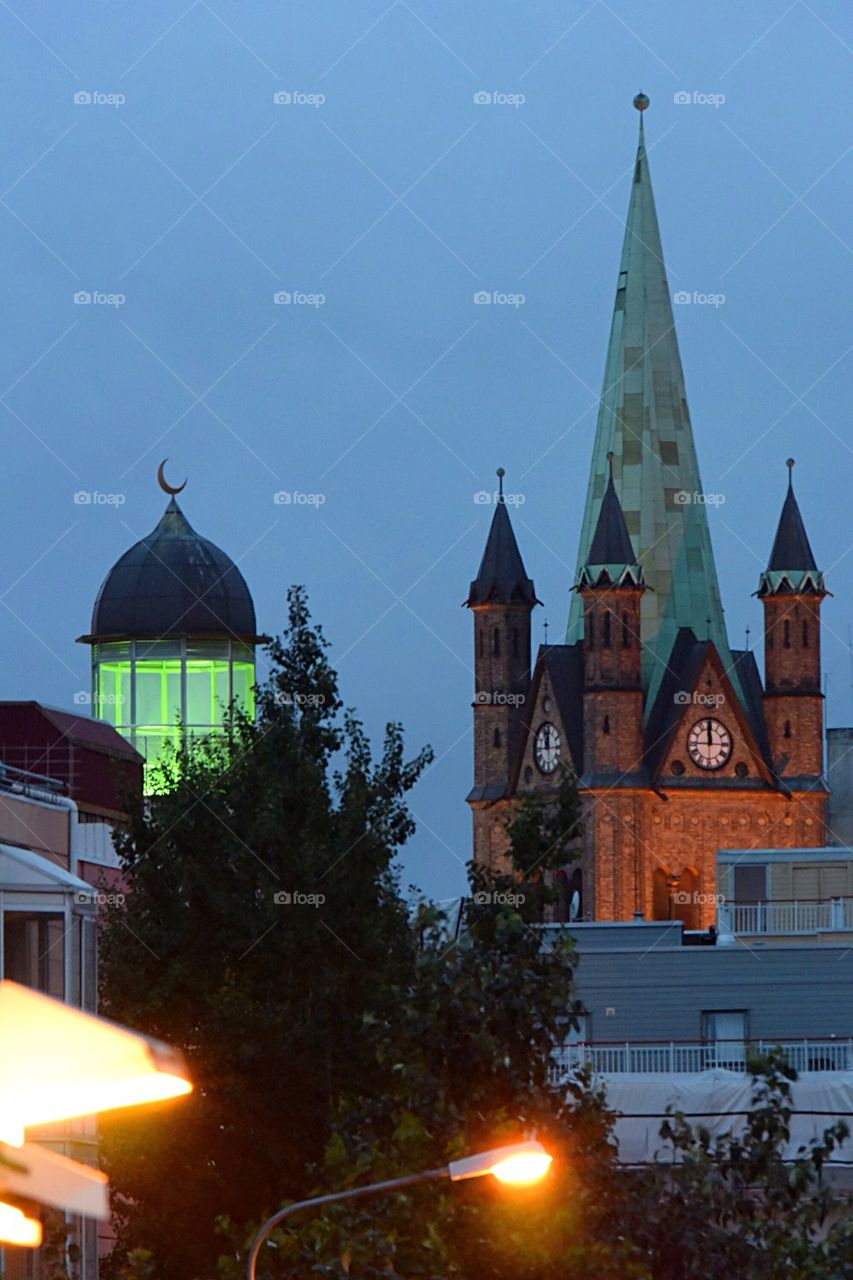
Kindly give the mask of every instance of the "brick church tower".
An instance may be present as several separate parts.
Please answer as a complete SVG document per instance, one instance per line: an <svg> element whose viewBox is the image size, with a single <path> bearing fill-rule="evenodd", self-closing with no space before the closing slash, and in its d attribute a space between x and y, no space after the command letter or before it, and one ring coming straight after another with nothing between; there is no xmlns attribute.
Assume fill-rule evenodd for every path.
<svg viewBox="0 0 853 1280"><path fill-rule="evenodd" d="M717 849L818 847L824 842L827 790L823 775L819 608L826 593L790 482L770 560L758 591L765 613L765 686L752 651L732 649L727 636L708 521L709 496L702 487L644 138L643 115L649 100L639 94L640 128L575 575L565 643L541 646L530 671L530 613L536 600L503 504L498 501L479 573L466 600L474 615L475 707L474 786L468 797L473 813L475 860L498 867L507 848L506 822L523 794L553 792L565 769L576 777L585 816L579 862L572 871L573 905L586 919L681 918L689 928L706 928L715 919Z"/></svg>

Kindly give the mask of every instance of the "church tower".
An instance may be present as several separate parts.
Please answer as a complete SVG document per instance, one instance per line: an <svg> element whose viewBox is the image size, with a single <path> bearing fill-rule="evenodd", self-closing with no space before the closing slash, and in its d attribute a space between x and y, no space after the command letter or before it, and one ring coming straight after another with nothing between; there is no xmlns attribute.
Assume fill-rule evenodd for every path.
<svg viewBox="0 0 853 1280"><path fill-rule="evenodd" d="M503 491L504 469L497 470L499 484L494 514L477 576L471 583L465 605L472 611L474 627L474 785L467 799L474 815L474 857L493 867L505 850L506 840L498 802L509 794L512 767L520 745L531 672L531 611L537 603L533 581L527 575L512 528Z"/></svg>
<svg viewBox="0 0 853 1280"><path fill-rule="evenodd" d="M643 698L641 664L641 602L645 589L642 569L637 563L614 484L610 454L610 472L587 562L575 587L582 602L584 627L583 660L583 731L585 774L612 778L640 772L643 760Z"/></svg>
<svg viewBox="0 0 853 1280"><path fill-rule="evenodd" d="M823 699L821 685L820 609L826 593L822 572L818 571L792 485L793 459L788 459L789 483L767 570L761 576L758 593L764 607L765 675L764 713L773 766L785 781L802 778L820 778L823 771Z"/></svg>

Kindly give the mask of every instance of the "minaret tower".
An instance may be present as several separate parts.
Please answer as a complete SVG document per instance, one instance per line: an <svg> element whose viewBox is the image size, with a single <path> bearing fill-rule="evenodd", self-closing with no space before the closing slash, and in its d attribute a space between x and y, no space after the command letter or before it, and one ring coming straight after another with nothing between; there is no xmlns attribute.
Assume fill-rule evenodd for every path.
<svg viewBox="0 0 853 1280"><path fill-rule="evenodd" d="M823 768L823 696L821 691L820 610L826 591L822 574L817 568L792 485L793 459L788 458L789 484L767 570L761 576L758 593L765 610L765 720L774 768L784 780L821 778Z"/></svg>
<svg viewBox="0 0 853 1280"><path fill-rule="evenodd" d="M511 524L503 491L504 469L497 471L499 483L495 510L477 577L472 581L465 605L472 610L474 626L474 786L467 799L474 813L474 855L478 862L493 866L503 849L492 848L491 835L494 825L487 810L508 795L511 766L518 748L530 682L531 664L531 611L537 603L533 581L527 576Z"/></svg>
<svg viewBox="0 0 853 1280"><path fill-rule="evenodd" d="M613 480L613 453L608 455L609 474L586 564L582 567L576 589L582 603L584 626L584 771L587 776L620 775L639 771L643 754L643 706L641 628L640 609L645 587L643 572L636 558Z"/></svg>

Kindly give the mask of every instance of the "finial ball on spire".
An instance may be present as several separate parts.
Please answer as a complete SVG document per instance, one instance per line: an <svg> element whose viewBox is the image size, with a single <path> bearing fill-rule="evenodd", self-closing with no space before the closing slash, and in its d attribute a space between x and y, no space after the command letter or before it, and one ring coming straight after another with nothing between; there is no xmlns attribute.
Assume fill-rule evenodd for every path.
<svg viewBox="0 0 853 1280"><path fill-rule="evenodd" d="M786 465L790 471L795 465L795 460L792 458L788 458L786 461Z"/></svg>
<svg viewBox="0 0 853 1280"><path fill-rule="evenodd" d="M502 479L505 475L505 468L499 467L496 472L497 477Z"/></svg>
<svg viewBox="0 0 853 1280"><path fill-rule="evenodd" d="M646 94L640 92L634 97L633 102L634 107L639 111L644 111L648 108L650 100Z"/></svg>

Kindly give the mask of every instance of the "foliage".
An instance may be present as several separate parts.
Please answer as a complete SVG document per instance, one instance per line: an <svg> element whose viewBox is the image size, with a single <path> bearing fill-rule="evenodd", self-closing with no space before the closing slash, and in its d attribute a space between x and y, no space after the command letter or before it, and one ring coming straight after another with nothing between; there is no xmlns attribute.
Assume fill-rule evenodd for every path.
<svg viewBox="0 0 853 1280"><path fill-rule="evenodd" d="M102 1010L107 1015L184 1049L196 1088L192 1097L135 1116L118 1114L104 1125L106 1166L117 1198L119 1244L109 1265L113 1276L145 1262L135 1250L150 1251L156 1280L187 1280L210 1275L219 1247L214 1222L225 1213L241 1223L267 1212L305 1187L306 1165L321 1160L340 1093L372 1068L372 1046L363 1033L365 1017L381 1023L391 1016L389 972L398 986L412 965L409 924L394 870L394 855L414 828L404 798L431 757L425 751L406 761L400 726L389 725L380 759L374 760L359 720L342 709L322 634L312 627L304 595L298 588L290 592L286 635L270 647L272 678L259 692L257 723L235 716L231 739L196 750L189 747L165 767L165 787L133 821L119 846L128 888L125 902L108 916L101 948Z"/></svg>

